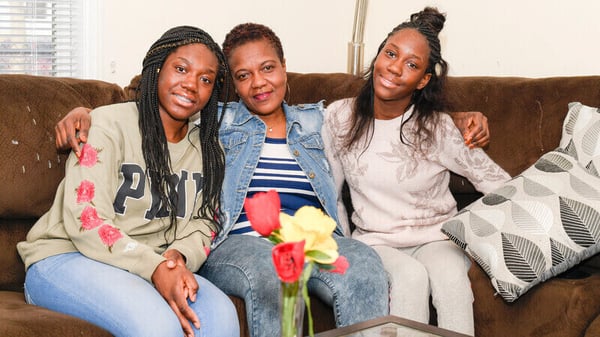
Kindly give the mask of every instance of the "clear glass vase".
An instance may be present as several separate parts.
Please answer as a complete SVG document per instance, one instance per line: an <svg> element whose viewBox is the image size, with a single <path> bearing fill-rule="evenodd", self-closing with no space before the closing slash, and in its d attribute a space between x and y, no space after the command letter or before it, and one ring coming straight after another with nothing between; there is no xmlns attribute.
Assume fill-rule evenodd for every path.
<svg viewBox="0 0 600 337"><path fill-rule="evenodd" d="M281 282L281 308L282 306L281 315L281 337L298 337L303 336L303 323L305 308L305 303L302 292L302 287L303 283L301 278L297 281L291 283Z"/></svg>

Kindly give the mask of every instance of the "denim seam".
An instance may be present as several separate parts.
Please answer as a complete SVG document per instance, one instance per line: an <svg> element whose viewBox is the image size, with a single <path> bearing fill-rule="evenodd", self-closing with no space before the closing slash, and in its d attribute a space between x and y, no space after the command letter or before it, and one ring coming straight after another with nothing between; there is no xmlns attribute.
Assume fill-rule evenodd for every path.
<svg viewBox="0 0 600 337"><path fill-rule="evenodd" d="M207 265L216 267L219 266L225 266L232 267L235 269L240 270L245 277L248 282L250 290L251 299L250 304L246 300L246 293L243 298L246 309L246 316L249 312L252 314L251 319L252 321L251 336L257 336L256 317L254 313L254 303L256 302L255 293L253 286L253 279L247 271L246 269L236 264L227 262L212 262ZM249 306L252 306L251 310L247 310Z"/></svg>
<svg viewBox="0 0 600 337"><path fill-rule="evenodd" d="M337 328L338 327L343 326L345 325L342 325L341 319L339 311L339 301L338 290L335 286L334 282L332 282L330 278L327 277L326 276L324 280L323 277L315 277L311 275L310 281L311 280L314 284L316 280L317 281L320 282L324 284L330 289L332 290L332 294L334 314L335 319Z"/></svg>

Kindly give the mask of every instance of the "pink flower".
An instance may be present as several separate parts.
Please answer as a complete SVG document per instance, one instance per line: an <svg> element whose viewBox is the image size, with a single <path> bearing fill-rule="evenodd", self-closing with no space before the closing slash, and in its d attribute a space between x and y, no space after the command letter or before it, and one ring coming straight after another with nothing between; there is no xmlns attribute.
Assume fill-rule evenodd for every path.
<svg viewBox="0 0 600 337"><path fill-rule="evenodd" d="M281 208L279 194L274 190L270 190L267 192L258 192L253 197L245 199L244 207L249 221L253 229L263 236L267 237L275 230L280 228L279 215Z"/></svg>
<svg viewBox="0 0 600 337"><path fill-rule="evenodd" d="M83 180L80 184L78 188L76 189L77 197L77 203L83 203L90 202L93 200L95 192L95 187L94 183L88 180Z"/></svg>
<svg viewBox="0 0 600 337"><path fill-rule="evenodd" d="M116 228L112 226L105 224L100 227L98 231L98 235L99 235L103 243L108 246L109 250L110 252L112 248L112 247L119 239L123 237L123 236L120 231Z"/></svg>
<svg viewBox="0 0 600 337"><path fill-rule="evenodd" d="M272 248L272 256L274 265L277 273L281 281L288 283L295 282L299 279L304 267L304 248L305 240L298 242L283 242L276 245Z"/></svg>
<svg viewBox="0 0 600 337"><path fill-rule="evenodd" d="M103 223L103 220L99 218L99 217L95 208L91 206L86 206L82 212L80 218L81 224L81 228L85 230L90 230L97 227Z"/></svg>
<svg viewBox="0 0 600 337"><path fill-rule="evenodd" d="M214 240L216 236L216 232L215 231L211 231L211 241L215 241Z"/></svg>
<svg viewBox="0 0 600 337"><path fill-rule="evenodd" d="M330 272L342 274L344 274L349 266L349 262L348 261L345 257L340 255L337 259L332 265L334 268L330 270Z"/></svg>
<svg viewBox="0 0 600 337"><path fill-rule="evenodd" d="M99 151L87 143L85 144L84 144L81 150L81 153L79 157L79 164L83 167L91 167L95 165L98 161L98 153Z"/></svg>
<svg viewBox="0 0 600 337"><path fill-rule="evenodd" d="M210 251L210 247L206 246L204 246L204 251L206 256L208 257L208 254L209 256L211 249Z"/></svg>

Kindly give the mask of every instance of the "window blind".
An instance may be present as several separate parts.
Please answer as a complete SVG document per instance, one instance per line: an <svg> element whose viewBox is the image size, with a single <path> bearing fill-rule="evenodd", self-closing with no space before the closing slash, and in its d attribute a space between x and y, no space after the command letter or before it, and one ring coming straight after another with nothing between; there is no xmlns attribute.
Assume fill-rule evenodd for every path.
<svg viewBox="0 0 600 337"><path fill-rule="evenodd" d="M0 0L0 73L14 73L51 76L79 77L81 73L81 67L79 63L81 38L82 25L81 2L86 0L39 0L5 1Z"/></svg>

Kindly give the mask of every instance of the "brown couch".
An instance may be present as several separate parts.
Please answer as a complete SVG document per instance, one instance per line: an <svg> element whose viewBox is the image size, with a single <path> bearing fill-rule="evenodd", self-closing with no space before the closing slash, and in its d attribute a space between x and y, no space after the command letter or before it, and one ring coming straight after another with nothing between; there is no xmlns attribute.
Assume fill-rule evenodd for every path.
<svg viewBox="0 0 600 337"><path fill-rule="evenodd" d="M50 206L57 186L64 173L65 154L57 153L54 146L54 124L76 105L93 107L125 100L131 97L131 89L99 81L14 75L0 75L0 110L2 122L0 126L0 172L3 180L0 186L0 241L3 247L0 256L0 336L110 336L107 332L80 320L26 304L23 295L24 269L15 247L17 242L23 240L30 227ZM455 110L482 110L489 119L492 141L487 150L490 156L512 175L518 174L537 160L542 154L555 148L560 140L562 123L569 102L578 101L591 106L600 106L600 76L533 79L489 77L450 78L448 91ZM475 263L469 273L475 296L474 306L477 336L600 336L600 256L595 256L562 275L537 286L513 303L506 303L500 296L496 296L487 276ZM323 99L328 103L340 98L354 96L362 80L347 74L301 74L289 73L290 103L313 102ZM454 175L450 186L461 207L479 197L470 184ZM333 327L331 309L315 300L313 309L317 331ZM247 336L243 300L233 298L239 310L243 335Z"/></svg>

